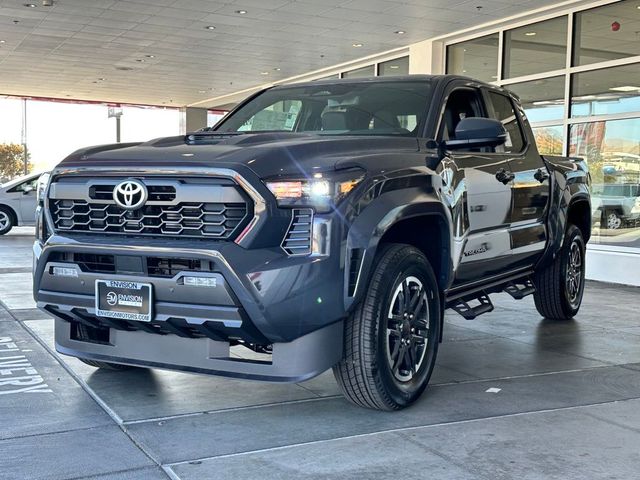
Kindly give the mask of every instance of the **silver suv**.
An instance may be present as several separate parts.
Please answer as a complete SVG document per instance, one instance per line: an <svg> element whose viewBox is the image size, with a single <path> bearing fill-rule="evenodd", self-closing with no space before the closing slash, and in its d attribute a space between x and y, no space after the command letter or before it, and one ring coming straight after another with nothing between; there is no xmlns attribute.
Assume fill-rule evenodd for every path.
<svg viewBox="0 0 640 480"><path fill-rule="evenodd" d="M0 185L0 236L8 233L14 226L35 225L35 212L37 203L36 196L36 191L39 177L43 174L39 172L27 175L13 180L4 184Z"/></svg>

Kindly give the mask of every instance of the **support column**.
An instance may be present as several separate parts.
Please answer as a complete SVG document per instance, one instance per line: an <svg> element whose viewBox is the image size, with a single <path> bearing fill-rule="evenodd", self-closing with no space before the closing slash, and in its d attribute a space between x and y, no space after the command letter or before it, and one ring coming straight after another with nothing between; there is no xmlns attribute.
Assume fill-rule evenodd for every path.
<svg viewBox="0 0 640 480"><path fill-rule="evenodd" d="M207 126L207 116L208 110L205 108L186 107L181 110L181 133L185 134L189 132L194 132Z"/></svg>
<svg viewBox="0 0 640 480"><path fill-rule="evenodd" d="M439 74L444 73L444 46L443 42L439 41L426 40L409 46L409 74Z"/></svg>

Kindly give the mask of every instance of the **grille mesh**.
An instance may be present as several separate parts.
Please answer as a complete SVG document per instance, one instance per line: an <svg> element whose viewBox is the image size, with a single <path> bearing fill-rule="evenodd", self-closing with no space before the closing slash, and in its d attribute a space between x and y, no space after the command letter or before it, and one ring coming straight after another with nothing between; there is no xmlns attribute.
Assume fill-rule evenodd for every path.
<svg viewBox="0 0 640 480"><path fill-rule="evenodd" d="M229 239L248 214L247 204L241 203L182 203L175 205L147 205L135 211L128 211L112 203L89 202L82 200L51 200L51 213L55 228L61 231L149 235L165 235L183 237L201 237L221 239Z"/></svg>

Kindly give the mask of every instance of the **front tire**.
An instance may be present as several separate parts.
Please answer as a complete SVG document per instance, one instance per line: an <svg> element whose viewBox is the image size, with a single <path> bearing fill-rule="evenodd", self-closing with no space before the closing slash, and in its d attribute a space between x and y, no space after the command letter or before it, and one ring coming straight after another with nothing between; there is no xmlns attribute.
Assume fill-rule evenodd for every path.
<svg viewBox="0 0 640 480"><path fill-rule="evenodd" d="M13 212L6 207L0 205L0 235L8 234L15 224L15 220L14 217Z"/></svg>
<svg viewBox="0 0 640 480"><path fill-rule="evenodd" d="M536 272L534 276L534 282L536 289L534 296L536 308L543 317L554 320L567 320L572 318L578 313L582 300L584 289L585 263L585 243L580 229L574 225L570 225L566 231L562 247L552 263Z"/></svg>
<svg viewBox="0 0 640 480"><path fill-rule="evenodd" d="M417 249L408 245L392 244L385 247L376 259L376 265L365 297L355 311L345 322L344 354L342 359L333 369L337 381L346 399L359 406L380 410L397 410L407 407L417 400L427 386L435 363L440 335L441 308L439 291L433 270L425 256Z"/></svg>

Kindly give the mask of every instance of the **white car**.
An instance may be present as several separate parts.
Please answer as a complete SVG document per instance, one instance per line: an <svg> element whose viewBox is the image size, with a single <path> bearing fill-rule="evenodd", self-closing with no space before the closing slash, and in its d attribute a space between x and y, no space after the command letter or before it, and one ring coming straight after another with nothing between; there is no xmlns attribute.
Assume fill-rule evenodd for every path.
<svg viewBox="0 0 640 480"><path fill-rule="evenodd" d="M8 233L14 226L35 225L35 213L37 204L36 191L39 178L43 172L37 172L21 177L0 185L0 236Z"/></svg>

